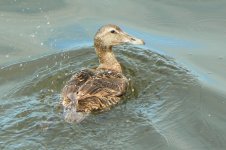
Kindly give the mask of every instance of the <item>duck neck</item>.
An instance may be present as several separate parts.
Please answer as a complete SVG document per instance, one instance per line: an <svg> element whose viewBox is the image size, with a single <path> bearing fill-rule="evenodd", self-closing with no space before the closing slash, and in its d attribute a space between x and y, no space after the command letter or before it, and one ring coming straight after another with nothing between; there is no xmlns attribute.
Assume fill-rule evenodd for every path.
<svg viewBox="0 0 226 150"><path fill-rule="evenodd" d="M114 54L112 50L112 46L109 47L105 46L101 46L97 44L95 44L95 49L97 54L99 58L99 62L100 64L97 69L112 70L119 72L123 72L122 71L121 67Z"/></svg>

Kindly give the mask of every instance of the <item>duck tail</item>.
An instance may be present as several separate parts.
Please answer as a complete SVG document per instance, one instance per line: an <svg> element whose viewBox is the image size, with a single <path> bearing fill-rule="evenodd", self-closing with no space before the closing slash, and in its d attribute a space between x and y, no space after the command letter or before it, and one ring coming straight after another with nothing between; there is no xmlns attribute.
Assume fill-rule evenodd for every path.
<svg viewBox="0 0 226 150"><path fill-rule="evenodd" d="M79 123L83 121L89 114L90 113L84 112L77 112L76 109L70 109L72 110L68 110L64 112L64 118L66 122L71 123Z"/></svg>

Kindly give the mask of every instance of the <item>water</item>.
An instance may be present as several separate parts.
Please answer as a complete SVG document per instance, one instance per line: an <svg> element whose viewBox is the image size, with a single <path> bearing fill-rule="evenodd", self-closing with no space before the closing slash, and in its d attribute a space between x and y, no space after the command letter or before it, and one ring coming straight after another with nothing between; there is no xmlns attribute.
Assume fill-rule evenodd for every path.
<svg viewBox="0 0 226 150"><path fill-rule="evenodd" d="M225 67L225 32L225 1L214 2L210 1L179 1L175 0L165 1L118 1L47 1L12 0L5 2L0 2L0 124L0 149L144 149L226 149L226 122L225 111L226 102L225 87L226 81L224 76L226 72ZM114 51L123 68L124 73L130 80L131 86L122 103L107 112L91 115L80 124L71 124L64 121L60 102L60 93L65 83L74 73L82 68L91 68L97 66L98 62L92 43L93 36L100 26L109 22L117 24L129 33L145 40L146 45L141 47L127 46L114 47Z"/></svg>

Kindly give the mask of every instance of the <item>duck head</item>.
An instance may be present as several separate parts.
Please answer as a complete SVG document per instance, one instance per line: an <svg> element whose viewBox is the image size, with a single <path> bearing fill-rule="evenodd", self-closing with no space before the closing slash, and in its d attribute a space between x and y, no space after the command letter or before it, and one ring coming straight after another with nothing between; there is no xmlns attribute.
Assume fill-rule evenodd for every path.
<svg viewBox="0 0 226 150"><path fill-rule="evenodd" d="M96 47L104 47L111 48L113 46L122 44L126 43L135 44L143 45L145 44L143 40L137 38L132 36L121 30L118 26L110 24L104 26L99 29L94 38L94 43Z"/></svg>

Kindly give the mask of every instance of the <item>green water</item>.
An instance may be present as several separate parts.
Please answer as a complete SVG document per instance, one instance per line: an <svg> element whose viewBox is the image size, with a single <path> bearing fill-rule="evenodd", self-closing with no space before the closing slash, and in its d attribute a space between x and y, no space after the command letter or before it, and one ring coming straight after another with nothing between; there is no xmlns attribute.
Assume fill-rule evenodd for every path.
<svg viewBox="0 0 226 150"><path fill-rule="evenodd" d="M222 0L216 2L210 1L186 1L170 0L166 1L144 0L138 1L86 1L54 0L46 1L11 0L0 3L0 127L0 149L118 149L179 149L204 149L226 149L226 113L225 76L226 70L225 49L225 9L226 3ZM93 37L98 28L105 23L113 23L117 24L130 34L142 39L146 42L146 46L136 47L129 45L115 47L114 51L122 66L125 76L130 79L131 86L122 103L118 105L111 110L103 113L91 115L80 124L71 124L66 122L63 117L63 109L60 103L60 92L67 80L77 71L83 68L91 68L99 65L93 46Z"/></svg>
<svg viewBox="0 0 226 150"><path fill-rule="evenodd" d="M9 149L18 147L22 149L39 148L58 148L60 149L65 147L78 149L81 148L92 148L94 144L97 149L105 149L109 148L118 149L122 148L129 149L145 148L145 146L149 146L149 140L139 144L140 138L144 138L143 136L148 136L148 138L157 140L153 144L154 147L167 147L167 140L161 132L173 125L176 120L184 116L190 116L196 108L191 100L199 97L199 93L194 95L193 88L200 89L194 77L185 69L180 67L167 57L154 53L149 50L124 46L115 49L119 59L122 64L125 75L131 80L131 88L123 103L108 112L88 117L85 121L80 124L69 124L64 121L62 113L62 109L59 102L60 98L60 92L64 84L74 72L84 67L91 67L99 65L93 48L85 48L67 52L59 53L41 58L36 60L10 66L1 70L1 75L7 74L1 84L14 84L14 88L10 91L4 92L4 96L2 97L1 112L2 119L1 124L2 128L0 133L4 143L3 148ZM192 109L186 110L183 105L192 105ZM24 76L25 79L22 77L18 79L18 76Z"/></svg>

